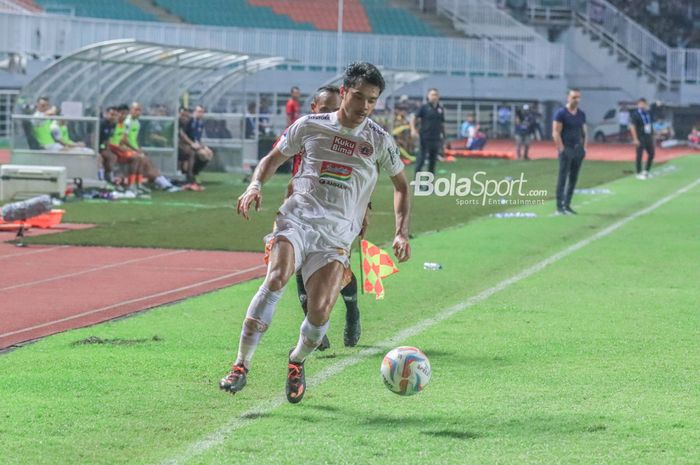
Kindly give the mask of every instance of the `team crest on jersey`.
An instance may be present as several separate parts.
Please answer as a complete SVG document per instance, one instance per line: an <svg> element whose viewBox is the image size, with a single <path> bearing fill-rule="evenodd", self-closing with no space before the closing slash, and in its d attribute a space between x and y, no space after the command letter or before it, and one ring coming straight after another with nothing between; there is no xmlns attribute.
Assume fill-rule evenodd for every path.
<svg viewBox="0 0 700 465"><path fill-rule="evenodd" d="M354 152L356 145L354 141L340 137L341 136L335 136L331 148L332 151L343 154L348 156L352 156Z"/></svg>
<svg viewBox="0 0 700 465"><path fill-rule="evenodd" d="M366 143L360 143L358 151L361 156L368 157L372 155L373 153L373 148L370 144Z"/></svg>
<svg viewBox="0 0 700 465"><path fill-rule="evenodd" d="M323 161L321 166L320 175L321 181L325 180L338 181L346 183L350 180L353 169L352 167L340 164L327 161Z"/></svg>

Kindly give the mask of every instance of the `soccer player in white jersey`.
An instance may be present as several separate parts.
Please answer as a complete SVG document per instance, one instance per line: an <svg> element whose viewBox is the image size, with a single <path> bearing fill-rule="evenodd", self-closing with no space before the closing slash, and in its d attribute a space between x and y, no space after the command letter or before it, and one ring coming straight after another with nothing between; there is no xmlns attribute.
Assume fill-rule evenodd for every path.
<svg viewBox="0 0 700 465"><path fill-rule="evenodd" d="M378 178L378 165L389 175L394 186L394 204L396 227L393 249L399 263L411 258L408 237L409 213L409 187L395 141L381 127L368 118L385 86L384 80L377 68L369 63L353 63L346 68L341 91L341 107L337 112L304 116L289 127L278 144L259 164L247 189L238 199L237 212L248 220L251 206L259 210L262 200L261 187L284 162L304 148L300 172L294 179L293 193L279 209L266 279L251 301L242 327L237 358L230 371L220 382L221 389L236 393L246 385L252 357L261 337L269 326L285 285L296 270L301 269L307 292L307 315L302 323L297 344L289 353L286 392L288 402L299 403L305 394L304 360L319 345L328 328L330 313L338 297L344 270L348 265L349 248L361 229L365 210Z"/></svg>

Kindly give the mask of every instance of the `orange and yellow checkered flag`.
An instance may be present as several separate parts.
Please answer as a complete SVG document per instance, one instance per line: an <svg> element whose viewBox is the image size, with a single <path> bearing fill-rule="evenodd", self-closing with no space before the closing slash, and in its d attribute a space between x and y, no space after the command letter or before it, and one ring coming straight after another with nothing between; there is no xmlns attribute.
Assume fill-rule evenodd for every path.
<svg viewBox="0 0 700 465"><path fill-rule="evenodd" d="M363 292L368 293L374 293L377 299L384 299L384 288L381 280L399 271L394 264L388 253L366 240L362 240L361 243L363 280L362 285Z"/></svg>

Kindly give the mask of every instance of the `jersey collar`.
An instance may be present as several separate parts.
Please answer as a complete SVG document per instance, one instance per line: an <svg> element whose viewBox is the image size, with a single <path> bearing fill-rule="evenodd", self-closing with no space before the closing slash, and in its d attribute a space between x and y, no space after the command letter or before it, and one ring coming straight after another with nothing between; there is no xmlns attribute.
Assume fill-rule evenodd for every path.
<svg viewBox="0 0 700 465"><path fill-rule="evenodd" d="M332 112L330 118L331 123L335 125L341 133L348 135L357 136L360 134L367 124L369 118L365 118L363 122L355 128L352 129L342 126L338 119L337 112Z"/></svg>

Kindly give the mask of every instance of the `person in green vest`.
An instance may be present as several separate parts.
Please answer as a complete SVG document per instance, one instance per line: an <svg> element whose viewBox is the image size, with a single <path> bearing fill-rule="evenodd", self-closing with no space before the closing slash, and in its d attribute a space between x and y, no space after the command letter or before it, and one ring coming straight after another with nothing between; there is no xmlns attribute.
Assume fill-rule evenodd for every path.
<svg viewBox="0 0 700 465"><path fill-rule="evenodd" d="M85 147L84 142L74 142L70 137L68 127L65 119L60 118L51 122L50 129L55 148L60 146L59 150L72 152L75 153L82 153L89 154L93 153L92 149Z"/></svg>
<svg viewBox="0 0 700 465"><path fill-rule="evenodd" d="M39 146L46 150L52 150L54 151L62 149L62 145L56 143L51 133L51 129L52 119L48 119L46 117L55 116L57 112L55 107L51 106L48 97L42 96L37 99L35 110L33 116L38 119L32 120L32 125L33 127L32 134Z"/></svg>
<svg viewBox="0 0 700 465"><path fill-rule="evenodd" d="M132 102L130 109L129 114L124 121L124 130L121 136L121 144L131 150L137 153L140 160L140 176L137 180L137 186L141 186L141 176L145 178L156 185L158 189L170 192L176 192L181 189L173 185L155 166L152 161L144 152L140 146L139 141L139 136L141 128L139 119L142 112L141 104L137 102Z"/></svg>
<svg viewBox="0 0 700 465"><path fill-rule="evenodd" d="M127 175L126 182L130 190L142 193L147 193L147 189L143 188L139 189L142 170L142 161L143 157L140 151L134 149L127 144L127 133L126 120L129 115L129 107L126 103L115 108L117 114L116 121L106 144L109 154L116 156L116 163L126 166ZM111 179L111 167L108 179Z"/></svg>

